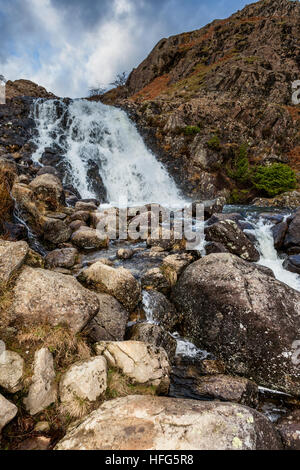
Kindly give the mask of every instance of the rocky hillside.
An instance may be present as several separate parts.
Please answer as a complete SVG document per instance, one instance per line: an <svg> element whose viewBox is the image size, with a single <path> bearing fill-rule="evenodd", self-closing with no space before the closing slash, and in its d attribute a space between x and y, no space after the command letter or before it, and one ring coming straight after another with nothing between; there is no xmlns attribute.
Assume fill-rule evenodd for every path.
<svg viewBox="0 0 300 470"><path fill-rule="evenodd" d="M6 82L6 100L10 100L13 98L22 96L38 98L55 98L55 95L47 91L44 87L40 86L33 82L29 80L19 79L21 80L10 81L10 80Z"/></svg>
<svg viewBox="0 0 300 470"><path fill-rule="evenodd" d="M248 162L243 161L244 169L239 167L239 155L247 153L250 167L258 163L266 164L277 162L287 163L299 173L300 167L300 107L292 104L292 82L300 79L300 5L298 1L282 0L263 0L248 6L225 20L217 20L199 30L174 36L160 41L146 59L130 74L126 86L111 91L102 98L105 102L119 105L130 111L150 146L168 166L178 183L188 194L207 198L222 194L247 199L254 196L255 192L247 177Z"/></svg>

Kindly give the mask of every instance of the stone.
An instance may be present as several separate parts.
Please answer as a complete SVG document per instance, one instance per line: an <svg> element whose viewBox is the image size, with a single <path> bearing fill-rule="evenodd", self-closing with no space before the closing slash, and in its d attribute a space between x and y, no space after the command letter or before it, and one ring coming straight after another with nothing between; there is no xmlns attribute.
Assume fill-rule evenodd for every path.
<svg viewBox="0 0 300 470"><path fill-rule="evenodd" d="M64 193L62 185L60 180L55 175L51 174L45 174L38 176L33 180L32 180L29 186L33 190L34 194L38 201L41 201L48 210L52 210L56 211L60 206L64 204Z"/></svg>
<svg viewBox="0 0 300 470"><path fill-rule="evenodd" d="M24 404L31 415L35 415L46 409L49 406L57 400L57 392L55 380L55 373L53 360L53 356L47 348L43 348L35 352L34 361L32 382L30 386L28 395L24 400Z"/></svg>
<svg viewBox="0 0 300 470"><path fill-rule="evenodd" d="M48 323L53 326L57 326L63 324L67 325L75 334L81 331L92 318L98 313L99 307L99 302L96 294L86 289L73 277L50 271L41 269L34 269L26 266L22 271L13 290L12 303L10 314L12 318L27 327L42 324Z"/></svg>
<svg viewBox="0 0 300 470"><path fill-rule="evenodd" d="M190 338L197 346L210 352L223 359L229 372L235 375L241 375L255 381L258 385L298 396L300 395L300 372L294 360L296 343L299 338L300 328L300 294L274 278L266 268L246 262L231 254L211 254L192 264L185 270L173 290L172 299L178 311L183 313L182 335Z"/></svg>
<svg viewBox="0 0 300 470"><path fill-rule="evenodd" d="M300 274L300 254L296 254L298 255L294 255L290 256L285 260L283 265L284 269L288 270L288 271Z"/></svg>
<svg viewBox="0 0 300 470"><path fill-rule="evenodd" d="M285 237L286 234L288 229L288 225L287 222L282 222L277 224L272 227L272 232L274 240L274 245L277 250L281 249L283 245Z"/></svg>
<svg viewBox="0 0 300 470"><path fill-rule="evenodd" d="M277 423L276 427L281 437L284 446L286 450L300 450L300 410L298 409L280 419Z"/></svg>
<svg viewBox="0 0 300 470"><path fill-rule="evenodd" d="M255 247L234 221L227 219L229 220L224 220L209 226L205 228L205 232L206 240L208 241L220 243L231 253L235 254L239 256L243 259L249 261L258 261L260 257L259 253Z"/></svg>
<svg viewBox="0 0 300 470"><path fill-rule="evenodd" d="M163 261L161 269L165 277L168 279L171 286L175 285L179 277L186 267L194 261L194 256L190 253L183 253L177 254L167 256Z"/></svg>
<svg viewBox="0 0 300 470"><path fill-rule="evenodd" d="M141 292L141 288L139 283L133 276L130 271L122 267L117 269L98 261L83 271L80 276L80 280L90 287L101 293L106 293L113 296L127 309L131 311L135 308L140 299Z"/></svg>
<svg viewBox="0 0 300 470"><path fill-rule="evenodd" d="M143 275L141 280L142 288L146 290L156 290L165 294L169 293L171 286L168 280L163 273L160 268L151 268Z"/></svg>
<svg viewBox="0 0 300 470"><path fill-rule="evenodd" d="M163 327L167 331L173 331L176 324L180 323L181 319L181 315L177 312L175 308L167 298L164 294L155 290L149 290L147 291L143 291L143 308L147 319L158 324Z"/></svg>
<svg viewBox="0 0 300 470"><path fill-rule="evenodd" d="M71 238L72 243L81 249L86 250L94 250L98 249L107 248L109 241L107 236L103 237L100 232L94 229L87 227L81 227L76 231L74 232Z"/></svg>
<svg viewBox="0 0 300 470"><path fill-rule="evenodd" d="M76 259L78 255L78 251L74 248L69 247L71 248L67 248L57 249L47 254L46 258L45 259L47 267L52 268L56 267L67 268L72 268L76 263Z"/></svg>
<svg viewBox="0 0 300 470"><path fill-rule="evenodd" d="M24 361L22 357L17 353L13 351L5 350L0 356L0 386L8 392L11 393L15 393L21 390L23 385L22 381L24 370Z"/></svg>
<svg viewBox="0 0 300 470"><path fill-rule="evenodd" d="M77 201L75 205L75 211L94 211L98 210L98 208L93 202L89 202Z"/></svg>
<svg viewBox="0 0 300 470"><path fill-rule="evenodd" d="M76 232L78 230L82 227L85 227L86 225L87 224L83 221L79 220L75 220L71 222L69 226L71 228L72 232Z"/></svg>
<svg viewBox="0 0 300 470"><path fill-rule="evenodd" d="M163 397L139 396L134 395L108 401L69 431L63 439L56 445L56 450L175 450L181 451L202 450L281 450L282 446L280 439L273 425L266 417L254 410L239 404L178 399Z"/></svg>
<svg viewBox="0 0 300 470"><path fill-rule="evenodd" d="M124 248L126 249L119 249L117 252L117 258L125 260L130 259L132 258L134 253L132 249L128 249Z"/></svg>
<svg viewBox="0 0 300 470"><path fill-rule="evenodd" d="M60 399L64 409L72 413L72 409L76 409L76 402L80 407L80 401L85 400L88 402L95 402L105 391L107 387L107 363L105 358L101 356L97 356L85 361L78 362L69 367L67 371L62 376L59 386L59 391Z"/></svg>
<svg viewBox="0 0 300 470"><path fill-rule="evenodd" d="M229 252L226 247L222 244L217 242L209 242L205 244L205 249L206 255L208 255L214 253L227 253Z"/></svg>
<svg viewBox="0 0 300 470"><path fill-rule="evenodd" d="M90 339L94 342L105 341L120 341L124 340L129 314L119 302L113 297L107 294L97 294L100 306L98 314L88 323L84 331L88 333Z"/></svg>
<svg viewBox="0 0 300 470"><path fill-rule="evenodd" d="M67 242L70 238L72 234L71 228L67 225L65 221L48 217L42 217L42 227L43 239L47 242L49 242L55 245L59 245L59 244Z"/></svg>
<svg viewBox="0 0 300 470"><path fill-rule="evenodd" d="M8 283L12 277L21 267L24 263L27 255L29 251L29 247L27 243L23 241L16 242L12 242L0 240L0 284L4 285Z"/></svg>
<svg viewBox="0 0 300 470"><path fill-rule="evenodd" d="M172 337L170 333L166 331L160 326L156 324L150 323L137 323L130 328L126 336L126 337L132 341L138 341L155 345L157 347L162 347L166 352L170 362L175 356L177 344L176 340Z"/></svg>
<svg viewBox="0 0 300 470"><path fill-rule="evenodd" d="M295 246L299 246L300 244L300 208L296 213L289 225L287 232L285 237L284 244L285 249Z"/></svg>
<svg viewBox="0 0 300 470"><path fill-rule="evenodd" d="M4 397L0 393L0 432L16 415L18 411L18 408Z"/></svg>
<svg viewBox="0 0 300 470"><path fill-rule="evenodd" d="M170 367L167 355L164 349L156 347L150 344L137 341L126 341L122 342L101 342L96 344L96 354L104 356L107 360L109 366L119 370L135 384L154 385L162 394L167 393L169 386L169 379Z"/></svg>

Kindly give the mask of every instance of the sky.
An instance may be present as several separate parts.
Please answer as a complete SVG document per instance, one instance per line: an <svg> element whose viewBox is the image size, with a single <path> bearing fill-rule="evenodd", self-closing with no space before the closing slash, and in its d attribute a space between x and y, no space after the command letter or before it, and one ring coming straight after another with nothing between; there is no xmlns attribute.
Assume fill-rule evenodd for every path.
<svg viewBox="0 0 300 470"><path fill-rule="evenodd" d="M215 19L225 18L253 1L237 0L0 0L0 74L11 80L23 78L36 82L59 96L80 97L87 96L88 88L107 85L116 78L116 73L129 72L143 60L161 38L200 28Z"/></svg>

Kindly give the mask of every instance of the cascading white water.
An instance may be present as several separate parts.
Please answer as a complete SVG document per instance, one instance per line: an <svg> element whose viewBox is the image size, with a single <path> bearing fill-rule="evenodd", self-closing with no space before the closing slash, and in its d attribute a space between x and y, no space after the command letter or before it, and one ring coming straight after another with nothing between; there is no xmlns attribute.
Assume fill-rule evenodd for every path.
<svg viewBox="0 0 300 470"><path fill-rule="evenodd" d="M300 292L300 276L295 273L290 272L283 268L283 264L284 260L279 257L274 245L274 239L272 233L272 224L261 218L256 222L254 223L252 219L249 219L250 223L254 226L254 230L247 230L255 235L257 242L257 248L261 256L258 263L263 266L270 268L273 272L276 278L294 289Z"/></svg>
<svg viewBox="0 0 300 470"><path fill-rule="evenodd" d="M146 147L134 124L130 120L124 111L98 102L92 102L85 100L75 100L67 103L55 100L36 100L33 109L33 117L36 121L38 134L34 141L38 148L32 158L38 163L46 147L59 146L70 169L72 184L79 192L83 198L92 198L98 196L91 188L91 184L88 172L88 165L89 159L98 164L102 180L107 191L107 197L110 204L119 204L121 198L128 198L128 205L138 205L148 203L158 203L172 207L182 206L183 201L175 184L163 166L157 161L155 157Z"/></svg>

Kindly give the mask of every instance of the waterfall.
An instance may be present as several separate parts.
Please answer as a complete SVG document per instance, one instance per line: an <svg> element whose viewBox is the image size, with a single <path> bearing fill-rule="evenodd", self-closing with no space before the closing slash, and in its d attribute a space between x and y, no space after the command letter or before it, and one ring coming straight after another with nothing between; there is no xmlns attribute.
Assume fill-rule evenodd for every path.
<svg viewBox="0 0 300 470"><path fill-rule="evenodd" d="M33 105L32 116L35 120L37 128L37 135L33 138L36 148L33 158L34 162L39 162L46 148L58 149L58 153L61 154L68 183L78 190L82 198L89 198L100 197L92 186L92 179L89 173L91 164L104 185L106 190L109 203L113 205L119 205L120 197L127 197L129 205L141 205L147 203L158 203L171 207L182 206L183 201L175 184L162 165L146 147L135 126L124 111L98 102L91 102L83 99L70 101L66 100L47 100L37 99Z"/></svg>
<svg viewBox="0 0 300 470"><path fill-rule="evenodd" d="M273 225L262 218L260 218L255 222L249 218L249 222L254 226L254 230L245 230L245 232L249 232L254 234L257 241L257 248L261 256L258 263L263 266L270 268L278 280L286 284L296 290L300 292L300 277L298 274L287 271L283 266L284 260L279 257L274 245L274 240L272 230Z"/></svg>

